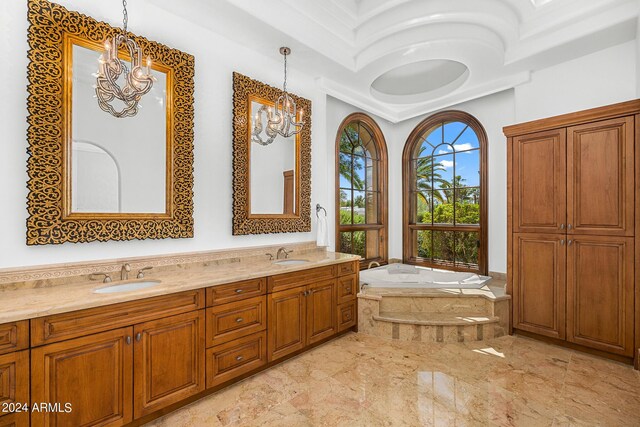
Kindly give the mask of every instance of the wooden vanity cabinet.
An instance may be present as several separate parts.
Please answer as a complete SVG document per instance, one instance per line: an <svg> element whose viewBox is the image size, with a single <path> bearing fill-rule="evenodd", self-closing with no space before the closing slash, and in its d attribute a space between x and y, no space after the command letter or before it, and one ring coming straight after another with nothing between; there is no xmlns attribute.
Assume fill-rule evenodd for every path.
<svg viewBox="0 0 640 427"><path fill-rule="evenodd" d="M29 320L24 321L12 322L0 325L0 426L29 426L29 412L23 410L25 405L30 409L30 395L29 391L30 375L28 343L29 345ZM21 406L20 410L12 413L4 412L4 405L12 405L6 409L16 410L16 405Z"/></svg>
<svg viewBox="0 0 640 427"><path fill-rule="evenodd" d="M268 318L269 326L268 361L274 361L297 352L308 346L337 334L337 302L336 285L339 266L329 266L269 277L268 288L273 292L268 295Z"/></svg>
<svg viewBox="0 0 640 427"><path fill-rule="evenodd" d="M199 310L143 323L134 326L135 343L134 348L134 417L139 418L203 391L205 387L205 310Z"/></svg>
<svg viewBox="0 0 640 427"><path fill-rule="evenodd" d="M270 362L295 353L309 346L322 341L338 333L353 327L357 324L357 296L359 263L355 261L326 267L322 267L298 272L269 277L268 314L269 331L268 338L268 358Z"/></svg>
<svg viewBox="0 0 640 427"><path fill-rule="evenodd" d="M30 409L29 382L29 349L16 352L8 353L0 355L0 426L10 426L14 425L18 427L29 425L29 411L24 409L24 404ZM20 407L19 411L13 413L3 412L5 405L16 405ZM16 408L7 407L8 410L16 410Z"/></svg>
<svg viewBox="0 0 640 427"><path fill-rule="evenodd" d="M267 364L267 303L266 290L267 278L259 278L235 283L216 286L207 289L206 332L206 387L211 388L259 369Z"/></svg>
<svg viewBox="0 0 640 427"><path fill-rule="evenodd" d="M64 408L65 403L71 403L71 412L33 412L31 416L32 426L120 426L201 392L205 387L205 326L204 289L174 294L35 319L31 327L46 334L36 336L36 340L51 339L53 343L33 347L31 351L31 390L32 402L59 403ZM62 335L78 335L81 325L90 325L87 330L100 332L62 341ZM140 321L117 329L112 327L127 322ZM53 325L43 330L42 324Z"/></svg>
<svg viewBox="0 0 640 427"><path fill-rule="evenodd" d="M121 426L133 421L132 395L133 391L133 327L127 327L31 349L31 371L32 379L31 390L32 402L43 402L62 405L62 410L54 412L31 412L31 422L33 426ZM66 412L64 406L68 402L71 406L71 412Z"/></svg>

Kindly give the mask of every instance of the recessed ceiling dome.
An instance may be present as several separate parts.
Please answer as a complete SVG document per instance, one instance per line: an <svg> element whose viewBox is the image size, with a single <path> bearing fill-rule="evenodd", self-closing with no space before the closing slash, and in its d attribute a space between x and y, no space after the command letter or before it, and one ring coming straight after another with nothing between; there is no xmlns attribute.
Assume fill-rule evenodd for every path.
<svg viewBox="0 0 640 427"><path fill-rule="evenodd" d="M441 92L438 90L452 85L451 90L453 90L465 81L468 69L465 65L459 62L450 60L440 59L438 60L425 60L400 66L384 73L375 80L372 84L372 89L381 95L401 96L401 97L420 94L424 94L432 92ZM458 82L456 85L451 84Z"/></svg>

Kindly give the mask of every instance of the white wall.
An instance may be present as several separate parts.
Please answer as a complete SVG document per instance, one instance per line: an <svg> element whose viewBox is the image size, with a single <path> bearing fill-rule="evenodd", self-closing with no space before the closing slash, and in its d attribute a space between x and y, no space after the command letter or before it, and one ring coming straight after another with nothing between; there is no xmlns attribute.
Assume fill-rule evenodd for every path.
<svg viewBox="0 0 640 427"><path fill-rule="evenodd" d="M314 240L314 233L302 233L252 236L232 236L232 72L236 71L275 86L282 85L282 64L155 7L150 0L129 1L130 31L195 55L195 180L194 193L195 237L191 239L70 244L29 247L25 245L27 210L26 136L27 60L27 2L15 0L0 2L0 58L6 66L0 68L0 115L2 119L0 173L0 268L41 264L227 248ZM316 89L314 80L295 70L296 55L294 51L290 59L289 87L291 91L311 100L313 104L312 151L312 205L329 200L326 176L327 166L325 111L327 98ZM121 7L113 1L56 0L62 5L118 26L121 22Z"/></svg>
<svg viewBox="0 0 640 427"><path fill-rule="evenodd" d="M516 122L523 122L629 100L636 97L636 41L631 41L532 73L531 83L516 87Z"/></svg>
<svg viewBox="0 0 640 427"><path fill-rule="evenodd" d="M640 60L640 45L632 41L533 73L531 82L513 89L446 108L465 111L474 116L484 125L488 138L489 255L489 271L506 272L506 141L502 131L503 126L628 100L636 98L636 81L640 81L640 75L636 79L636 72L640 73L640 67L636 68L636 55ZM408 136L417 124L433 113L394 124L376 118L385 135L389 152L389 228L390 232L389 257L402 259L402 189L401 166L402 152ZM327 123L329 182L333 187L334 161L334 140L339 124L346 115L359 110L330 97L327 103ZM331 201L331 213L335 206Z"/></svg>

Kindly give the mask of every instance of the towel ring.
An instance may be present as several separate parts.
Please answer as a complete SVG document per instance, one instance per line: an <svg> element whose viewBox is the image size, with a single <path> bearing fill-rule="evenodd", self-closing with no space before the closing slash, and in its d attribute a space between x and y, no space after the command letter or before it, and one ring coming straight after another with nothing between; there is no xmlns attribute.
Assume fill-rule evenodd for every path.
<svg viewBox="0 0 640 427"><path fill-rule="evenodd" d="M317 204L316 207L316 215L319 219L319 215L320 211L324 211L325 217L327 216L327 212L326 209L319 204Z"/></svg>

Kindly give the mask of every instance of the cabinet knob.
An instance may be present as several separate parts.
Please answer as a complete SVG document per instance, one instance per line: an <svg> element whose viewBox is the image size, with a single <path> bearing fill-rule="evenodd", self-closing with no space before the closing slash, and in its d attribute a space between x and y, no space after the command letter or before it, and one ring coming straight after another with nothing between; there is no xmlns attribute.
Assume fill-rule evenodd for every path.
<svg viewBox="0 0 640 427"><path fill-rule="evenodd" d="M132 341L131 336L127 336L126 339L126 344L130 345Z"/></svg>
<svg viewBox="0 0 640 427"><path fill-rule="evenodd" d="M565 226L565 224L563 223L561 224L560 225L560 229L563 230L564 230Z"/></svg>
<svg viewBox="0 0 640 427"><path fill-rule="evenodd" d="M235 292L239 294L243 292L243 290L241 289L236 289Z"/></svg>
<svg viewBox="0 0 640 427"><path fill-rule="evenodd" d="M346 293L351 293L351 286L349 286L345 288Z"/></svg>
<svg viewBox="0 0 640 427"><path fill-rule="evenodd" d="M572 229L572 224L568 224L568 228L567 226L568 230L570 230Z"/></svg>
<svg viewBox="0 0 640 427"><path fill-rule="evenodd" d="M243 360L243 356L240 355L236 357L236 361L241 361Z"/></svg>
<svg viewBox="0 0 640 427"><path fill-rule="evenodd" d="M563 247L565 241L563 240L565 239L561 239L560 242L560 243Z"/></svg>
<svg viewBox="0 0 640 427"><path fill-rule="evenodd" d="M570 239L569 241L568 239L568 245L571 246L573 242L574 241Z"/></svg>
<svg viewBox="0 0 640 427"><path fill-rule="evenodd" d="M243 318L240 317L236 319L236 322L239 323L243 322Z"/></svg>
<svg viewBox="0 0 640 427"><path fill-rule="evenodd" d="M141 333L139 333L141 332L137 333L135 338L137 342L140 342L141 340Z"/></svg>

